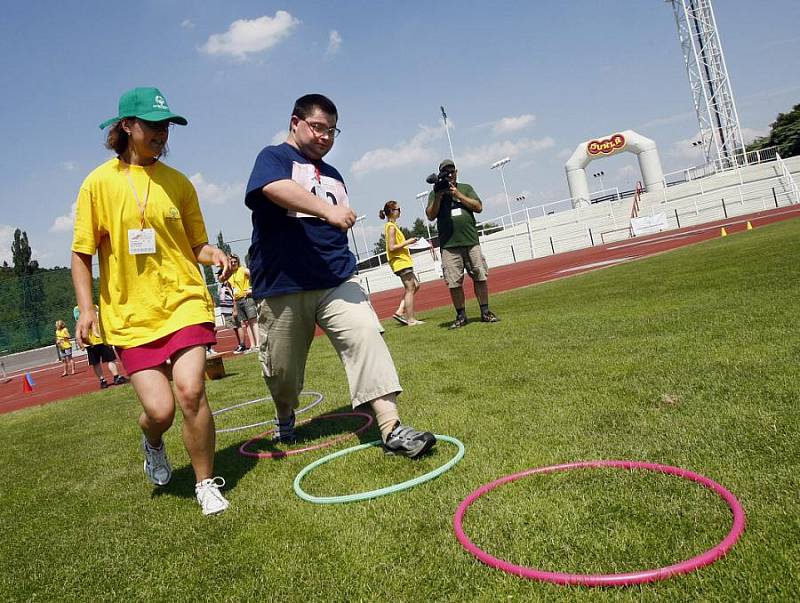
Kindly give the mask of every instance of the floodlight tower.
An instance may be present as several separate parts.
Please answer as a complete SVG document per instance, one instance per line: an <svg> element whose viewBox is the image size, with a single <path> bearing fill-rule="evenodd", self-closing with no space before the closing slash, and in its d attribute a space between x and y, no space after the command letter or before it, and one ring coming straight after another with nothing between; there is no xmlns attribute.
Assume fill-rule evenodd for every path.
<svg viewBox="0 0 800 603"><path fill-rule="evenodd" d="M672 5L698 120L704 155L709 163L717 159L723 167L737 166L736 155L744 149L740 125L720 40L715 21L711 0L664 0Z"/></svg>

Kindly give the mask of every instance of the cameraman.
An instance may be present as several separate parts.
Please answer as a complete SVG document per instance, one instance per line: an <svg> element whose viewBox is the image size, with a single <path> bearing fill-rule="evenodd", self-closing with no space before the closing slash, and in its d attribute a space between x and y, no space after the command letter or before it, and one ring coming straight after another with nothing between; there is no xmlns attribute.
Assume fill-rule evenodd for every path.
<svg viewBox="0 0 800 603"><path fill-rule="evenodd" d="M465 269L469 273L473 281L474 292L479 302L482 322L495 322L499 320L494 313L489 310L488 295L488 266L480 248L474 213L482 212L482 203L471 185L457 182L457 170L453 161L445 158L439 165L439 171L433 191L429 195L426 213L429 220L436 219L442 258L443 274L449 289L451 298L456 311L456 318L449 328L454 329L462 327L467 324L463 283Z"/></svg>

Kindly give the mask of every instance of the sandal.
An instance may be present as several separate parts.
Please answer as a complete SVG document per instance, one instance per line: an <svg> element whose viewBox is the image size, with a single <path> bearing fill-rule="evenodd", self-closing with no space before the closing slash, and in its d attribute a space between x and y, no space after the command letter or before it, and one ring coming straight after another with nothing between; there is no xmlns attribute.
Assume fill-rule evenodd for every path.
<svg viewBox="0 0 800 603"><path fill-rule="evenodd" d="M408 320L403 316L399 314L396 313L391 317L400 323L404 325L408 325Z"/></svg>

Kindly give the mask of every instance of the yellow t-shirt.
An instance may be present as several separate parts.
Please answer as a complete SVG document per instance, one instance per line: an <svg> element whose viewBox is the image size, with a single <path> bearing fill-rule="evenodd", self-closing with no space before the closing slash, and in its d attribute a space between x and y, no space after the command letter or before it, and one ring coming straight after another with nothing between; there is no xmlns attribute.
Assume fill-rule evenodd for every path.
<svg viewBox="0 0 800 603"><path fill-rule="evenodd" d="M389 250L389 243L390 237L389 230L390 226L394 226L395 230L395 241L397 245L402 245L406 239L400 227L388 220L384 227L384 231L386 246L386 251L391 270L395 273L406 268L413 267L413 261L410 252L406 246L393 252Z"/></svg>
<svg viewBox="0 0 800 603"><path fill-rule="evenodd" d="M239 266L235 272L229 277L228 281L231 285L233 289L234 299L237 300L243 299L251 289L250 279L243 266Z"/></svg>
<svg viewBox="0 0 800 603"><path fill-rule="evenodd" d="M101 165L89 174L81 186L77 201L72 251L90 255L98 252L100 273L100 326L103 342L122 347L133 347L153 341L189 325L213 322L213 304L192 249L208 240L196 192L192 184L183 174L159 161L148 167L129 165L115 158ZM155 229L156 253L133 255L129 253L128 230L141 228L140 210L131 186L131 181L142 204L147 196L143 227Z"/></svg>
<svg viewBox="0 0 800 603"><path fill-rule="evenodd" d="M55 331L55 335L59 346L62 350L71 349L70 334L66 327Z"/></svg>

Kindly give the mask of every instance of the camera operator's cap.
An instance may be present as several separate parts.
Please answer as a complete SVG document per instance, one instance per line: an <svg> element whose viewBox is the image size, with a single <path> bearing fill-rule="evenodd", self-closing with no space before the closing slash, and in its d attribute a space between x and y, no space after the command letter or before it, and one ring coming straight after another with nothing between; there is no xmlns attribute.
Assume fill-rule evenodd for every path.
<svg viewBox="0 0 800 603"><path fill-rule="evenodd" d="M440 172L446 168L451 167L455 170L455 166L454 162L450 159L445 159L439 164L439 168L438 168Z"/></svg>
<svg viewBox="0 0 800 603"><path fill-rule="evenodd" d="M118 115L103 122L99 127L102 129L124 118L133 117L152 122L167 121L181 125L187 125L188 121L183 117L171 112L166 100L158 88L150 87L137 87L122 94L119 101L118 110Z"/></svg>

